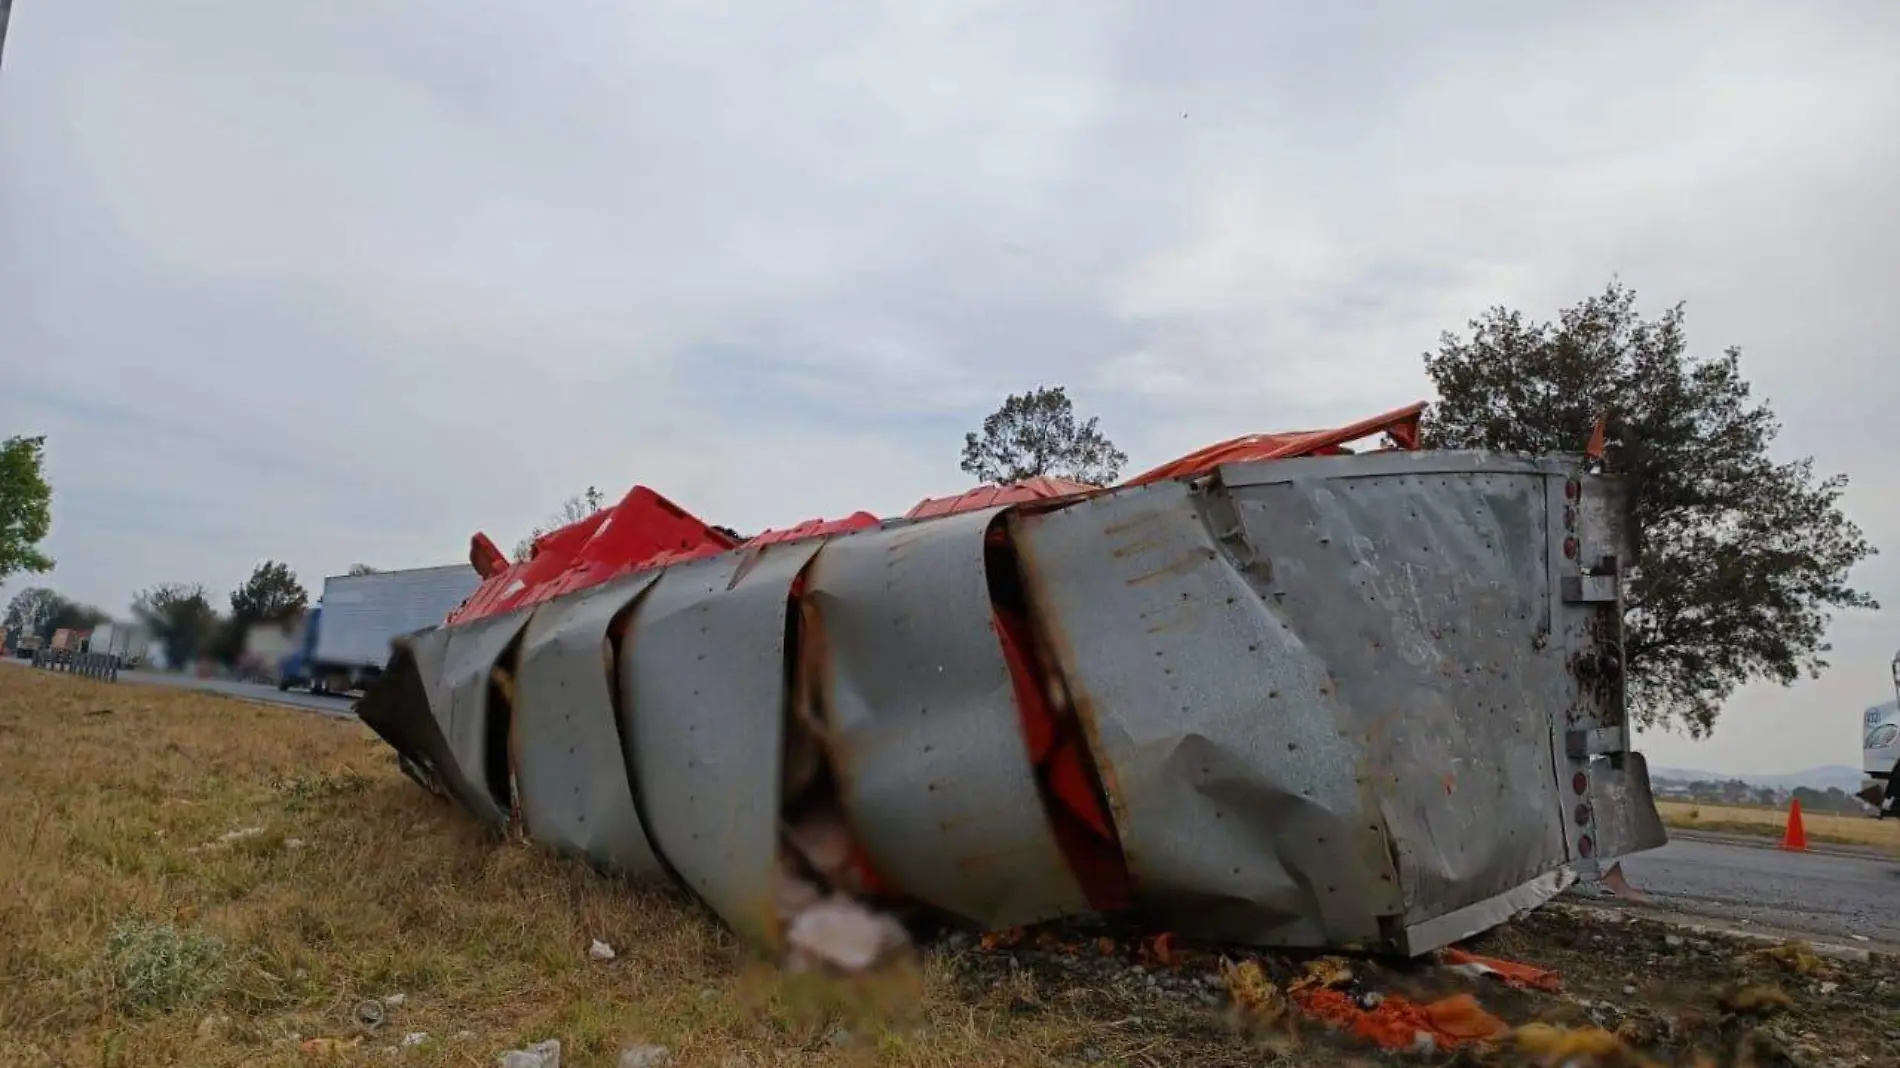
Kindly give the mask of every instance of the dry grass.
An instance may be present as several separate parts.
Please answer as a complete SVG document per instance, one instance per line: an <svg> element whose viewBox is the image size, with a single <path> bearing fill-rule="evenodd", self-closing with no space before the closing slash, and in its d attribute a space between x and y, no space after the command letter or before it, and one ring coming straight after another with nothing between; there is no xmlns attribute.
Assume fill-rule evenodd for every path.
<svg viewBox="0 0 1900 1068"><path fill-rule="evenodd" d="M1780 838L1785 831L1788 815L1787 809L1745 806L1730 806L1674 801L1658 801L1657 808L1667 826L1717 832L1747 834ZM1900 821L1812 812L1803 809L1803 827L1810 841L1877 847L1900 851Z"/></svg>
<svg viewBox="0 0 1900 1068"><path fill-rule="evenodd" d="M691 905L671 896L641 893L528 845L495 840L399 775L387 747L356 723L180 691L98 683L0 666L0 1065L282 1065L319 1063L298 1039L358 1036L351 1009L362 997L405 994L384 1025L326 1064L494 1065L498 1052L556 1036L568 1066L613 1065L622 1047L643 1042L671 1046L673 1065L843 1064L1006 1065L1051 1063L1092 1045L1106 1052L1128 1048L1117 1021L1048 1001L1026 1014L1023 983L970 984L941 956L928 959L905 1012L866 1016L840 1004L835 992L794 987L750 967L727 934ZM1213 1030L1194 1059L1245 1057L1244 1047ZM586 948L599 937L621 952L612 963L591 962ZM398 1052L394 1047L409 1032L428 1032L431 1043Z"/></svg>

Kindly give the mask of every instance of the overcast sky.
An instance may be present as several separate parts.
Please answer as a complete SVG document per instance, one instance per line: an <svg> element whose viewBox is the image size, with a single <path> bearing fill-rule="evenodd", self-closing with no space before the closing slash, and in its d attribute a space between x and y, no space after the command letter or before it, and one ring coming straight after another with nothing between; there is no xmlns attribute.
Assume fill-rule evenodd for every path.
<svg viewBox="0 0 1900 1068"><path fill-rule="evenodd" d="M262 558L286 559L312 587L357 560L388 568L459 560L476 528L509 545L571 492L649 484L709 520L751 530L864 508L886 514L962 485L960 436L1009 391L1062 382L1142 468L1234 433L1340 423L1428 396L1420 353L1493 303L1548 317L1620 274L1652 312L1686 299L1693 348L1744 347L1745 370L1784 419L1781 449L1853 477L1847 510L1888 553L1855 576L1890 608L1838 622L1834 669L1819 682L1744 691L1709 743L1646 737L1652 762L1760 772L1858 760L1858 710L1892 696L1886 663L1900 644L1899 300L1900 6L1892 3L1452 4L607 3L25 0L14 9L0 70L0 433L45 433L55 494L52 586L121 614L140 585L204 580L220 598Z"/></svg>

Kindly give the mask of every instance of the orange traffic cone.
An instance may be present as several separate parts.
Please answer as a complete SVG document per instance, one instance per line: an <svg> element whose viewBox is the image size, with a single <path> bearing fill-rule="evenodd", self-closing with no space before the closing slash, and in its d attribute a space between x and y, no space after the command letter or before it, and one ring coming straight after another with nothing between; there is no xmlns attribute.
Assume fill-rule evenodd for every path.
<svg viewBox="0 0 1900 1068"><path fill-rule="evenodd" d="M1780 848L1789 851L1807 851L1808 847L1801 812L1801 805L1798 799L1792 800L1785 832Z"/></svg>

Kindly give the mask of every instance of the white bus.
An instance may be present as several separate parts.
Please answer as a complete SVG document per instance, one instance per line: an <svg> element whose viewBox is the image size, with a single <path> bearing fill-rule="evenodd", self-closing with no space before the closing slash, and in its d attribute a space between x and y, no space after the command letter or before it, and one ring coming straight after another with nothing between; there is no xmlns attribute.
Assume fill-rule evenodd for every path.
<svg viewBox="0 0 1900 1068"><path fill-rule="evenodd" d="M1859 796L1880 809L1879 817L1900 816L1900 760L1900 654L1896 654L1892 667L1896 700L1869 708L1862 715L1864 784Z"/></svg>

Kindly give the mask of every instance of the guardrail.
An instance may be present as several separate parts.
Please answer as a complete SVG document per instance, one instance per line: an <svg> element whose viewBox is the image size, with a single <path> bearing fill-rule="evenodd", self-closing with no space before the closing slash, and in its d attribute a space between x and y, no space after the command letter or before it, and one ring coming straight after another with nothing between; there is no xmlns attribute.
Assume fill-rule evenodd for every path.
<svg viewBox="0 0 1900 1068"><path fill-rule="evenodd" d="M117 682L121 666L120 657L115 654L42 649L34 651L31 661L32 667L72 674L107 682Z"/></svg>

